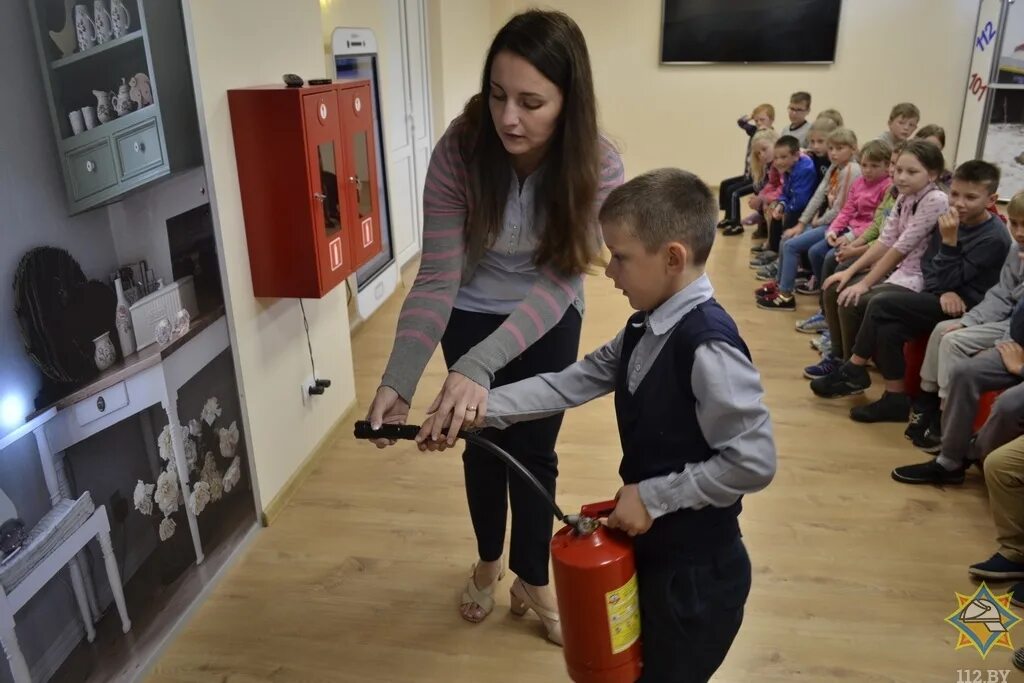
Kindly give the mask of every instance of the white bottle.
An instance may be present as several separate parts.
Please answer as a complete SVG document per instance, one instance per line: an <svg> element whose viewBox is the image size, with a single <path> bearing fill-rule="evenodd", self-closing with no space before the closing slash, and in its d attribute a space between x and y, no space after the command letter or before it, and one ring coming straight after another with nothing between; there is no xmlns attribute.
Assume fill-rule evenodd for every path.
<svg viewBox="0 0 1024 683"><path fill-rule="evenodd" d="M130 310L125 297L121 280L118 277L115 281L115 287L117 299L116 316L116 325L123 356L126 357L136 351L136 343Z"/></svg>

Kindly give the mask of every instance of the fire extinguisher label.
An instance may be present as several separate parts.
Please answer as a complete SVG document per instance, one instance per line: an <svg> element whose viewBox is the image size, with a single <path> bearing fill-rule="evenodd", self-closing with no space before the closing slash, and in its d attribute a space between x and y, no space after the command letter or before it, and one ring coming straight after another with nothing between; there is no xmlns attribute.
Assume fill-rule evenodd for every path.
<svg viewBox="0 0 1024 683"><path fill-rule="evenodd" d="M612 653L617 654L630 648L640 638L640 616L636 575L634 574L627 583L619 588L606 593L606 605L608 613Z"/></svg>

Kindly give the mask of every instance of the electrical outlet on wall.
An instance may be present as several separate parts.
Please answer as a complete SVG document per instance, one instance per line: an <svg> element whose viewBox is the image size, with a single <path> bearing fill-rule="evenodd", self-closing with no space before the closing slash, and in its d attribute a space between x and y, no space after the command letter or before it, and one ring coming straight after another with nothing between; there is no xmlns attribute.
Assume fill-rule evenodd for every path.
<svg viewBox="0 0 1024 683"><path fill-rule="evenodd" d="M315 379L313 375L308 375L303 381L300 386L301 397L303 406L308 407L312 407L312 400L316 397L309 393L309 388L315 386Z"/></svg>

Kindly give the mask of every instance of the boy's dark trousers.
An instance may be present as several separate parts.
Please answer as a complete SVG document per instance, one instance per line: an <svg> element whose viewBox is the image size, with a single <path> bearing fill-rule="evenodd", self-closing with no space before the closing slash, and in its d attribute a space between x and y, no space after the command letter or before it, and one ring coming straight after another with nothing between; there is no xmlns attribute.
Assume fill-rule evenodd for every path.
<svg viewBox="0 0 1024 683"><path fill-rule="evenodd" d="M786 212L782 220L772 219L769 225L767 248L775 253L779 253L782 233L795 225L799 220L799 214Z"/></svg>
<svg viewBox="0 0 1024 683"><path fill-rule="evenodd" d="M637 556L638 587L640 600L643 671L638 683L705 683L721 665L742 623L744 607L751 585L751 564L742 539L736 540L718 548L668 558L662 557L654 559Z"/></svg>

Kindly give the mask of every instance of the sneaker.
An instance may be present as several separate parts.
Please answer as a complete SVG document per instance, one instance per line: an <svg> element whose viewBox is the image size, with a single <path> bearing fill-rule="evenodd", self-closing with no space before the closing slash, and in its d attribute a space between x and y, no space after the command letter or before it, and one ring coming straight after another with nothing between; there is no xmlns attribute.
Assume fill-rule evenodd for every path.
<svg viewBox="0 0 1024 683"><path fill-rule="evenodd" d="M778 291L778 285L777 281L769 281L762 285L754 291L755 298L764 297Z"/></svg>
<svg viewBox="0 0 1024 683"><path fill-rule="evenodd" d="M762 243L755 245L750 248L750 253L754 254L758 254L763 252L768 251L767 242L762 242Z"/></svg>
<svg viewBox="0 0 1024 683"><path fill-rule="evenodd" d="M749 266L753 269L761 268L777 260L777 253L770 251L764 251L756 255L749 261Z"/></svg>
<svg viewBox="0 0 1024 683"><path fill-rule="evenodd" d="M757 306L762 309L769 310L773 310L794 311L796 307L795 298L791 295L783 295L780 291L776 293L757 299Z"/></svg>
<svg viewBox="0 0 1024 683"><path fill-rule="evenodd" d="M958 485L963 484L965 477L965 468L961 467L955 470L948 470L934 460L923 463L898 467L892 470L891 476L896 482L915 485L931 484L938 485Z"/></svg>
<svg viewBox="0 0 1024 683"><path fill-rule="evenodd" d="M871 380L865 368L846 361L832 373L824 377L813 380L810 384L811 390L818 396L824 398L834 398L853 395L861 393L871 385Z"/></svg>
<svg viewBox="0 0 1024 683"><path fill-rule="evenodd" d="M808 318L796 322L795 326L797 331L806 334L816 334L828 330L828 325L823 313L819 311Z"/></svg>
<svg viewBox="0 0 1024 683"><path fill-rule="evenodd" d="M752 235L752 239L765 239L768 237L768 233L767 226L762 222Z"/></svg>
<svg viewBox="0 0 1024 683"><path fill-rule="evenodd" d="M941 451L942 441L940 432L934 431L930 426L925 429L923 434L911 438L913 445L924 452L933 455L938 455Z"/></svg>
<svg viewBox="0 0 1024 683"><path fill-rule="evenodd" d="M974 578L1004 581L1009 580L1024 580L1024 563L1013 562L997 552L986 561L971 565L968 570L969 574ZM1024 591L1022 591L1022 597L1024 597Z"/></svg>
<svg viewBox="0 0 1024 683"><path fill-rule="evenodd" d="M827 349L831 349L831 338L830 333L827 329L821 333L821 334L810 341L810 347L822 354Z"/></svg>
<svg viewBox="0 0 1024 683"><path fill-rule="evenodd" d="M739 224L734 224L725 228L721 233L725 236L736 236L744 234L745 230L744 226Z"/></svg>
<svg viewBox="0 0 1024 683"><path fill-rule="evenodd" d="M910 412L910 398L904 393L897 393L885 391L880 399L872 403L852 408L850 412L851 419L858 422L867 423L892 422L906 423Z"/></svg>
<svg viewBox="0 0 1024 683"><path fill-rule="evenodd" d="M800 295L815 296L820 294L821 290L815 277L811 276L802 286L797 286L795 291Z"/></svg>
<svg viewBox="0 0 1024 683"><path fill-rule="evenodd" d="M905 438L912 441L922 438L927 430L930 422L930 415L927 411L915 406L911 409L907 427L904 432Z"/></svg>
<svg viewBox="0 0 1024 683"><path fill-rule="evenodd" d="M759 268L755 274L755 278L760 281L777 280L779 274L779 270L777 262L773 262Z"/></svg>
<svg viewBox="0 0 1024 683"><path fill-rule="evenodd" d="M818 364L809 366L804 368L803 375L806 379L814 380L823 377L825 377L834 372L842 365L842 361L826 354Z"/></svg>
<svg viewBox="0 0 1024 683"><path fill-rule="evenodd" d="M1019 583L1012 586L1010 591L1011 595L1010 601L1012 605L1019 607L1024 607L1024 583ZM1021 670L1024 670L1024 653L1020 653L1023 648L1019 648L1014 654L1013 660L1016 667Z"/></svg>

